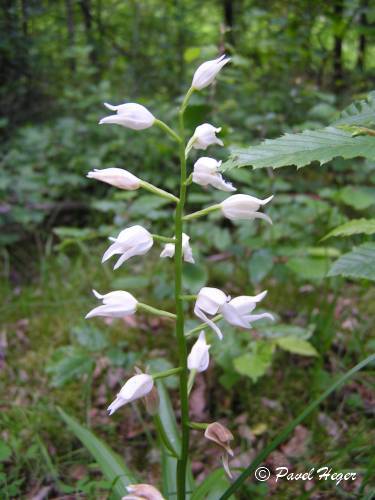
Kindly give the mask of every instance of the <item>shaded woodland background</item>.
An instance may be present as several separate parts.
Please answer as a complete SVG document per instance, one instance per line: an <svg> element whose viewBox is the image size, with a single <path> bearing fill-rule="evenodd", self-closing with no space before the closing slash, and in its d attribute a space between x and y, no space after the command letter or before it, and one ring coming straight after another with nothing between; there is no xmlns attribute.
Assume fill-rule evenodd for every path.
<svg viewBox="0 0 375 500"><path fill-rule="evenodd" d="M0 361L2 392L0 404L0 497L6 498L107 498L110 488L90 456L63 425L56 411L57 404L89 427L122 455L127 464L143 473L145 482L159 483L160 471L149 418L141 408L108 419L105 408L136 364L156 370L171 367L176 359L170 323L144 316L124 322L86 324L82 319L93 303L90 290L124 289L163 309L173 308L172 266L158 258L158 250L115 273L99 263L108 238L130 224L142 224L160 235L170 231L171 209L164 201L143 193L119 192L84 177L92 168L122 167L167 190L177 190L178 164L175 149L159 130L150 129L141 134L118 127L100 127L96 124L106 113L102 103L140 102L169 124L176 124L176 110L198 65L226 51L233 58L215 85L194 96L186 118L189 131L205 120L221 127L226 149L208 151L208 155L225 160L232 146L246 147L285 133L325 127L354 99L363 99L375 87L375 4L370 0L205 0L2 0L0 8L0 211L1 297ZM221 346L212 338L213 367L199 378L192 399L192 416L200 421L219 419L236 434L236 467L242 468L294 416L343 372L374 350L373 317L375 294L370 282L325 277L333 260L364 238L320 241L334 227L353 218L374 217L375 164L367 160L337 158L325 166L254 171L247 167L227 173L239 190L262 198L272 191L276 197L269 211L275 226L242 223L233 225L212 216L188 227L198 265L184 269L187 294L208 283L236 294L269 289L266 308L277 315L276 329L261 327L252 334L228 330ZM359 470L359 480L350 484L248 482L240 498L306 498L355 498L367 494L374 468L371 441L371 418L375 401L369 371L326 402L268 461L270 468L285 464L293 470L307 470L310 466L330 464L336 469ZM217 454L193 431L193 471L198 482L217 465ZM191 211L222 199L221 194L193 186L188 200ZM312 350L301 352L269 343L279 332L307 340ZM171 379L169 387L176 408L176 380ZM145 456L150 466L145 472Z"/></svg>

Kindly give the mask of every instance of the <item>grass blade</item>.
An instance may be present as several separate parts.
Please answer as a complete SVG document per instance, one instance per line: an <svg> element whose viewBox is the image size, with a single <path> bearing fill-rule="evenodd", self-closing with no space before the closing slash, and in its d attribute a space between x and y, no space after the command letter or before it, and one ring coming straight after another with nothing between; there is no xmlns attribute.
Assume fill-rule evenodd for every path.
<svg viewBox="0 0 375 500"><path fill-rule="evenodd" d="M107 480L113 485L113 491L119 499L127 493L126 486L137 482L134 476L125 465L121 457L113 451L102 441L98 438L90 431L84 427L60 408L57 409L61 417L69 428L93 456Z"/></svg>
<svg viewBox="0 0 375 500"><path fill-rule="evenodd" d="M218 500L226 500L241 487L244 482L268 456L276 448L285 440L294 429L298 425L309 415L333 392L339 387L345 383L360 370L375 360L375 354L368 357L359 363L341 377L328 389L318 398L307 406L303 412L297 417L266 447L262 451L225 492Z"/></svg>

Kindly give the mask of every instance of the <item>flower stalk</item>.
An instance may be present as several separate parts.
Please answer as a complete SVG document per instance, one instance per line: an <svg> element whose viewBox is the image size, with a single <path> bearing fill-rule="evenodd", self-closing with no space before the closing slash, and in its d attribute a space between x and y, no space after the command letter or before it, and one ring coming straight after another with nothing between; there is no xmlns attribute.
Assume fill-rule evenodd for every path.
<svg viewBox="0 0 375 500"><path fill-rule="evenodd" d="M220 204L216 204L206 208L192 213L183 217L183 220L186 221L201 217L206 215L212 212L216 211L220 209Z"/></svg>
<svg viewBox="0 0 375 500"><path fill-rule="evenodd" d="M178 203L179 199L177 197L170 193L164 190L157 187L152 184L142 180L141 182L140 180L140 186L144 189L150 192L175 203Z"/></svg>
<svg viewBox="0 0 375 500"><path fill-rule="evenodd" d="M184 302L181 298L182 292L182 274L183 252L182 244L183 232L183 215L186 198L186 178L187 180L185 148L184 112L187 106L188 101L194 90L190 88L184 99L179 112L179 136L181 139L179 148L180 164L180 194L175 213L175 253L174 257L175 277L175 305L177 318L176 319L176 333L178 349L179 363L181 368L179 386L181 406L181 429L182 433L181 442L181 455L177 462L177 500L184 500L186 495L186 471L188 460L190 431L189 422L188 368L187 363L188 355L186 341L184 334Z"/></svg>

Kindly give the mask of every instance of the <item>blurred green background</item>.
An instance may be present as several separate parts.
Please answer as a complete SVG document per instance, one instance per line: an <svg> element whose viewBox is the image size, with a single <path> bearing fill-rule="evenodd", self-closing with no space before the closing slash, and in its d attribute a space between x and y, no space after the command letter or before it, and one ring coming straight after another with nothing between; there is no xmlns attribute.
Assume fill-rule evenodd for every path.
<svg viewBox="0 0 375 500"><path fill-rule="evenodd" d="M99 119L108 114L102 103L139 102L171 126L176 126L177 109L199 64L224 52L233 57L214 85L193 96L186 120L189 132L204 121L221 127L225 148L211 148L206 154L225 161L232 147L246 147L285 133L325 127L352 101L365 98L375 85L375 5L369 0L266 0L128 0L3 0L0 9L0 131L0 225L1 283L0 378L1 384L0 497L6 498L107 498L110 487L89 455L65 427L55 409L57 404L86 424L122 455L128 464L142 472L144 481L158 484L160 473L150 420L142 408L125 410L108 419L105 408L136 365L156 371L176 365L172 323L142 314L123 321L84 323L83 316L96 304L90 290L127 289L140 300L163 309L173 309L173 262L159 259L158 245L145 257L134 258L115 272L99 263L109 238L130 225L141 224L154 233L171 236L172 207L164 200L142 192L122 192L84 177L93 168L119 167L174 193L179 183L178 156L173 143L155 127L141 133L114 126L97 126ZM236 434L234 468L245 467L262 446L338 376L374 350L373 322L375 295L371 280L326 276L334 261L354 246L372 239L366 235L320 241L329 231L348 220L375 217L375 162L337 158L326 165L314 164L303 169L233 169L226 175L241 192L264 198L274 192L272 206L266 207L274 226L256 222L231 223L215 214L187 225L197 265L184 265L185 293L195 293L205 284L222 288L234 296L269 289L263 306L278 318L274 325L260 323L252 333L226 328L222 344L209 335L214 361L208 372L198 377L191 404L194 420L223 422ZM352 483L311 482L247 483L239 498L351 498L367 494L375 463L371 455L370 420L374 402L370 371L331 397L269 460L270 468L285 464L296 471L327 464L338 470L357 470L360 478ZM198 481L218 465L215 449L209 450L198 432L193 432L193 470ZM225 199L224 193L191 185L188 212ZM177 412L176 380L168 382ZM142 471L146 455L150 467Z"/></svg>

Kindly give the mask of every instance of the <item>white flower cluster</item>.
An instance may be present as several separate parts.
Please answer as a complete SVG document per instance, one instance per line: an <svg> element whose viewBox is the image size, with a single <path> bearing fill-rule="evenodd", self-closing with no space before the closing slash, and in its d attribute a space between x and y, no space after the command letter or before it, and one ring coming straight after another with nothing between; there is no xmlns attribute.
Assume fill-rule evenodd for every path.
<svg viewBox="0 0 375 500"><path fill-rule="evenodd" d="M204 287L197 294L194 310L195 315L203 321L202 329L187 359L187 365L194 381L195 373L204 372L209 367L209 352L210 346L206 341L204 329L207 325L222 339L223 335L216 322L222 319L236 327L250 329L253 322L263 318L274 319L270 313L253 314L255 307L266 295L266 291L254 296L240 296L232 298L218 288ZM102 263L117 255L119 257L113 269L117 269L129 259L135 256L145 255L153 246L155 239L166 242L165 246L160 255L160 258L175 257L175 237L169 238L151 234L147 229L139 225L135 225L122 230L116 238L110 237L111 244L103 255ZM141 303L127 291L117 290L103 295L93 290L94 295L103 302L87 314L86 318L101 316L115 318L121 318L134 314L140 309L175 318L173 314L161 311ZM115 124L138 131L157 125L164 129L176 139L182 141L167 125L155 118L151 112L142 105L134 103L127 103L116 106L105 103L106 107L115 113L101 119L99 124ZM230 196L219 204L184 217L185 221L213 210L220 210L223 215L231 220L250 220L260 218L272 223L267 215L258 210L270 201L272 196L263 200L244 194L236 194ZM180 199L146 182L124 169L111 167L103 169L90 171L86 177L98 180L123 190L134 190L145 188L178 204ZM233 192L237 189L229 182L224 179L220 172L221 162L211 157L201 156L195 163L190 177L191 181L206 188L210 186L225 192ZM153 376L139 371L127 381L108 408L110 416L121 406L138 399L150 397L150 393L155 392L154 381L157 375ZM203 63L195 72L187 98L195 91L203 89L212 83L219 72L230 60L224 55L216 59ZM186 147L185 154L186 158L193 149L205 150L211 145L223 146L223 141L215 135L221 132L221 128L204 122L196 128ZM158 500L164 497L151 485L138 484L129 486L130 495L123 498L147 498ZM212 424L213 428L206 433L207 437L231 452L228 443L233 437L229 431L219 424ZM185 261L194 264L194 259L190 245L190 237L182 232L182 256Z"/></svg>

